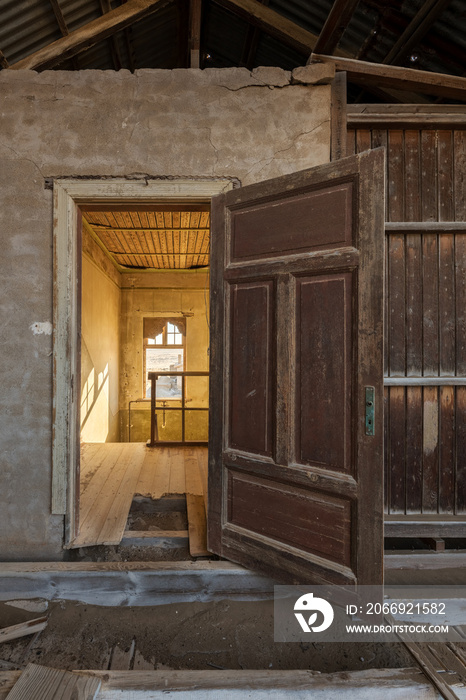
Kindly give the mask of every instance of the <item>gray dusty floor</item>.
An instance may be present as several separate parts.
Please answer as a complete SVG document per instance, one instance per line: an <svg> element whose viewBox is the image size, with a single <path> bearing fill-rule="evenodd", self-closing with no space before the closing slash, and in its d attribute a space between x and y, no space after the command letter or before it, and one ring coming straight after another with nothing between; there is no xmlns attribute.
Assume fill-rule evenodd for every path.
<svg viewBox="0 0 466 700"><path fill-rule="evenodd" d="M116 660L133 668L142 661L157 669L309 669L325 672L412 666L413 660L401 644L273 643L273 601L250 602L224 601L212 603L190 603L151 607L106 608L67 602L50 604L48 626L31 645L31 637L0 645L0 660L19 666L30 661L64 669L100 669L115 668ZM0 627L15 624L39 615L0 603Z"/></svg>

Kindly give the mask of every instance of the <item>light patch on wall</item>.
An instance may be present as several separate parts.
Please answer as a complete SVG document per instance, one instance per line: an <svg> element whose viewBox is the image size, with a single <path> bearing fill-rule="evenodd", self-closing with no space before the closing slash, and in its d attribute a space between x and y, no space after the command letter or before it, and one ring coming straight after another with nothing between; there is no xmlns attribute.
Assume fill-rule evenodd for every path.
<svg viewBox="0 0 466 700"><path fill-rule="evenodd" d="M52 323L48 321L43 322L35 322L30 325L30 329L34 335L42 335L40 334L48 335L52 335Z"/></svg>
<svg viewBox="0 0 466 700"><path fill-rule="evenodd" d="M439 429L438 401L426 401L424 405L423 436L423 446L424 454L427 455L431 454L438 447Z"/></svg>
<svg viewBox="0 0 466 700"><path fill-rule="evenodd" d="M85 442L93 442L98 443L106 441L109 433L109 365L107 363L103 371L97 373L95 369L92 369L83 385L83 389L81 395L81 439Z"/></svg>

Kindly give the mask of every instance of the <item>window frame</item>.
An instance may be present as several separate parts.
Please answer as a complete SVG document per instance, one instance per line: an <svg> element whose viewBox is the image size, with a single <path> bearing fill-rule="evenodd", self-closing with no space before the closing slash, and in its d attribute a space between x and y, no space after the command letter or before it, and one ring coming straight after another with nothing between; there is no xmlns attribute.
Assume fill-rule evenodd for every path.
<svg viewBox="0 0 466 700"><path fill-rule="evenodd" d="M180 321L183 320L182 328L176 325L176 319L172 317L152 316L143 318L143 373L142 377L143 385L143 398L149 401L150 397L147 394L147 384L146 353L148 349L175 349L182 350L182 371L186 370L186 321L184 317L180 317ZM163 344L149 343L149 338L144 335L144 324L145 320L163 322L163 327L162 331L163 337ZM167 342L168 332L168 323L175 325L182 339L182 343L174 344ZM165 397L162 399L156 397L156 401L180 401L182 398L174 397Z"/></svg>

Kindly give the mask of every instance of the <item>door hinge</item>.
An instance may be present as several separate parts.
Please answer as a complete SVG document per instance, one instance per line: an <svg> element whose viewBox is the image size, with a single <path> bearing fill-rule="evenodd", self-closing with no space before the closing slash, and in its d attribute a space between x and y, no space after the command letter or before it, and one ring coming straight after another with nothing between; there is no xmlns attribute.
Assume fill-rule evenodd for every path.
<svg viewBox="0 0 466 700"><path fill-rule="evenodd" d="M374 387L367 386L365 389L365 434L368 436L374 436L375 432L374 419L374 405L375 391Z"/></svg>

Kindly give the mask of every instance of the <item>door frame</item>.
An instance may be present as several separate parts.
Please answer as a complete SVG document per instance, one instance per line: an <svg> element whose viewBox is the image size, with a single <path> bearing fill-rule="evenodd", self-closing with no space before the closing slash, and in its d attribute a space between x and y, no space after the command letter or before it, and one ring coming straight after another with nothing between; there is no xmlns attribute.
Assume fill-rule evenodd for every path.
<svg viewBox="0 0 466 700"><path fill-rule="evenodd" d="M69 546L77 534L78 522L77 495L80 452L80 374L81 352L80 325L81 301L80 278L81 232L78 223L78 208L80 204L103 204L118 203L145 204L187 202L209 202L213 196L231 190L237 180L232 178L220 178L200 180L180 179L152 179L143 177L137 180L128 180L124 178L89 179L63 178L55 179L53 185L53 401L51 513L65 516L65 547Z"/></svg>

